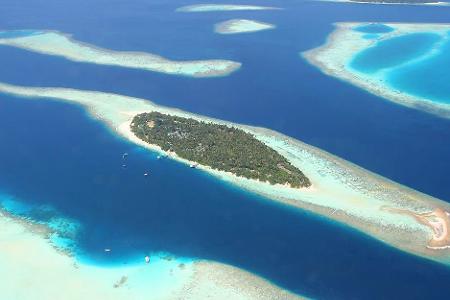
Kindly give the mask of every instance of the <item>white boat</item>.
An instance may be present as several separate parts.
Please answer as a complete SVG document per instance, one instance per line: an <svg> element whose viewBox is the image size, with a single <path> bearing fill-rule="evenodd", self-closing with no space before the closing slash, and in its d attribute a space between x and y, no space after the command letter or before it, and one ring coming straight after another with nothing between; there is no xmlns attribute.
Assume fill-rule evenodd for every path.
<svg viewBox="0 0 450 300"><path fill-rule="evenodd" d="M150 257L149 256L145 256L145 262L148 264L150 261Z"/></svg>

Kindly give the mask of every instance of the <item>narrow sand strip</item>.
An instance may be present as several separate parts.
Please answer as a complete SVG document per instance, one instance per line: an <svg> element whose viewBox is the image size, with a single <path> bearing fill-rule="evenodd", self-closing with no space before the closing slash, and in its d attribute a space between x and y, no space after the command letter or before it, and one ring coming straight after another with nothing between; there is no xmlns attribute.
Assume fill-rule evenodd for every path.
<svg viewBox="0 0 450 300"><path fill-rule="evenodd" d="M19 48L47 55L60 56L72 61L132 68L174 75L178 75L196 77L209 77L226 76L242 67L240 63L228 60L207 60L175 61L149 53L116 51L99 48L95 46L72 39L69 35L55 31L41 31L34 34L9 38L0 38L0 45L5 45Z"/></svg>
<svg viewBox="0 0 450 300"><path fill-rule="evenodd" d="M416 213L424 213L440 209L450 212L450 207L448 203L415 191L367 171L321 150L279 133L266 129L241 125L189 113L155 104L147 100L107 93L60 88L29 88L0 84L0 91L32 100L60 100L85 106L94 117L108 124L112 130L131 141L155 151L162 151L157 147L144 143L138 139L130 132L129 125L135 114L153 111L238 127L250 133L285 157L311 180L313 187L306 189L295 189L280 185L273 185L232 175L232 174L211 169L200 165L199 168L222 180L242 188L265 196L276 201L311 211L348 225L401 250L446 264L450 264L450 249L431 249L427 246L434 233L433 229L410 216L382 209L388 207L407 210ZM172 155L171 158L187 164L191 163Z"/></svg>

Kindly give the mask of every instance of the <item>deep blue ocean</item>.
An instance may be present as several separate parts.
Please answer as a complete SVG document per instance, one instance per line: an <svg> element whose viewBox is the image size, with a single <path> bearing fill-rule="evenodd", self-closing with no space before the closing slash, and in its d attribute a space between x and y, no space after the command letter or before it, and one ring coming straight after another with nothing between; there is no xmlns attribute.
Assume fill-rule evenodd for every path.
<svg viewBox="0 0 450 300"><path fill-rule="evenodd" d="M28 1L2 0L0 12L0 29L54 29L73 34L76 39L110 49L153 52L173 59L225 58L243 62L243 69L225 78L195 79L129 69L77 63L8 47L0 46L0 81L25 86L56 86L105 91L151 99L158 103L227 120L272 128L323 149L391 179L445 200L449 200L450 138L450 121L391 103L319 72L300 58L299 52L318 46L323 43L336 21L450 22L450 8L437 7L376 6L290 1L238 1L242 4L260 4L286 7L284 11L183 14L172 12L179 6L195 3L188 1L101 0L91 1ZM151 252L168 252L174 255L215 260L237 266L260 275L283 287L307 296L331 299L424 299L450 294L450 268L395 250L358 232L316 216L283 206L225 184L197 170L193 170L167 159L157 160L155 155L117 137L102 124L89 118L81 108L63 103L26 100L0 94L0 191L36 207L50 206L60 214L81 223L76 252L97 264L123 264ZM213 33L213 24L232 18L251 18L278 25L278 30L236 36L221 36ZM128 152L127 168L121 168L123 152ZM110 254L103 252L104 247L114 249ZM142 174L148 170L151 174L147 179Z"/></svg>

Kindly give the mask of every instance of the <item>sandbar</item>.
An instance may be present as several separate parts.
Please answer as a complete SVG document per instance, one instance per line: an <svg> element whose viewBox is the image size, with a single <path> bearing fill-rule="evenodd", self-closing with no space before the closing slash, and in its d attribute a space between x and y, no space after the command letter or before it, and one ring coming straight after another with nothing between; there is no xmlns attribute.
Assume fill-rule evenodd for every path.
<svg viewBox="0 0 450 300"><path fill-rule="evenodd" d="M198 168L224 181L279 202L322 215L335 221L343 223L401 250L448 265L450 264L450 250L444 245L439 249L430 247L430 243L436 231L410 214L401 214L384 208L387 207L403 210L416 214L433 212L439 209L445 212L450 212L450 204L446 202L413 190L370 172L324 151L282 134L268 129L243 125L198 115L158 105L148 100L107 93L61 88L50 88L21 87L2 83L0 87L0 92L6 93L34 101L41 100L63 101L84 106L94 118L106 123L112 131L137 144L157 152L163 152L157 146L145 143L136 137L130 130L130 122L136 114L155 111L166 114L231 126L235 126L252 134L258 139L288 159L290 163L299 168L312 181L312 188L295 189L282 185L275 185L235 176L233 174L214 170L199 164ZM188 167L191 162L182 159L171 153L167 153L168 157L183 163ZM448 214L443 215L448 218Z"/></svg>
<svg viewBox="0 0 450 300"><path fill-rule="evenodd" d="M374 45L380 41L399 36L412 33L427 33L431 32L442 36L442 40L445 41L450 29L450 24L382 23L395 29L391 32L383 34L380 38L372 39L364 39L364 32L359 32L354 29L360 26L371 24L369 23L335 23L336 29L330 34L325 44L317 48L301 53L302 56L310 63L326 74L351 83L376 95L386 99L408 107L421 110L446 118L450 118L450 105L425 98L416 96L396 89L386 83L383 77L384 72L379 76L369 76L352 69L348 66L355 54L360 52ZM431 51L430 56L438 51ZM420 59L424 59L428 57L420 57Z"/></svg>
<svg viewBox="0 0 450 300"><path fill-rule="evenodd" d="M176 61L157 55L143 52L117 51L100 48L93 45L81 42L74 39L69 35L56 31L39 31L38 33L10 38L0 38L0 45L5 45L43 54L63 57L72 61L105 65L125 67L174 75L194 77L211 77L226 76L237 70L241 67L241 63L233 61L220 59L202 60Z"/></svg>
<svg viewBox="0 0 450 300"><path fill-rule="evenodd" d="M275 25L271 24L252 20L240 19L234 19L222 22L215 25L215 32L221 34L232 34L245 33L261 31L265 30L274 29Z"/></svg>
<svg viewBox="0 0 450 300"><path fill-rule="evenodd" d="M180 12L202 12L225 11L235 11L256 10L278 10L281 8L273 7L262 6L250 5L244 5L224 4L199 4L195 5L192 5L180 7L175 11Z"/></svg>

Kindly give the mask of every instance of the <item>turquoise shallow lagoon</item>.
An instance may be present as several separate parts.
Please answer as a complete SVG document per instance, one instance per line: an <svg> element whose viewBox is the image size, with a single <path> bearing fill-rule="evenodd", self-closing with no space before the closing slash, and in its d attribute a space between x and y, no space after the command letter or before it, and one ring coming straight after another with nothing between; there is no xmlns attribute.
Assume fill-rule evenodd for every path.
<svg viewBox="0 0 450 300"><path fill-rule="evenodd" d="M392 87L410 94L443 103L450 104L450 72L450 41L446 41L437 53L426 60L422 60L391 71L387 76L387 81Z"/></svg>
<svg viewBox="0 0 450 300"><path fill-rule="evenodd" d="M362 73L372 74L387 68L391 68L417 58L429 52L437 43L441 39L440 35L432 33L413 33L411 34L403 35L385 40L381 41L374 46L362 51L356 55L350 63L350 67Z"/></svg>

